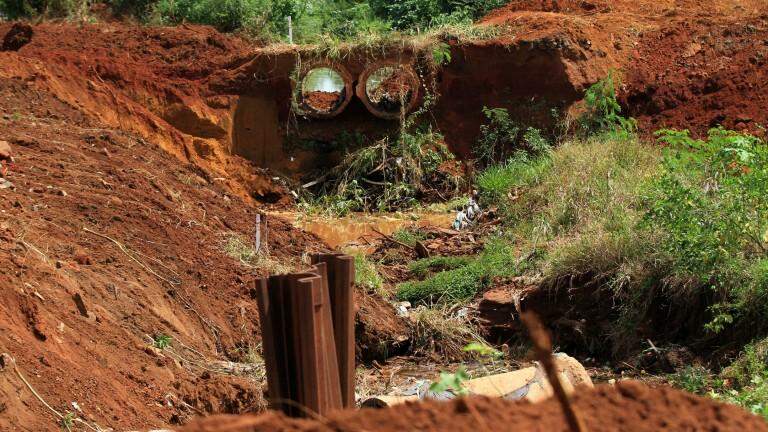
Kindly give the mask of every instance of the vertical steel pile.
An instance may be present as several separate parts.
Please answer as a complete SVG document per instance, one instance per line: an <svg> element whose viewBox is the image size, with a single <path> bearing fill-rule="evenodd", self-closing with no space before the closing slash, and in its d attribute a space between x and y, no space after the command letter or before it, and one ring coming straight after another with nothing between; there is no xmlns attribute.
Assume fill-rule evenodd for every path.
<svg viewBox="0 0 768 432"><path fill-rule="evenodd" d="M269 391L269 399L273 408L281 410L290 416L303 416L311 412L323 415L340 408L354 406L354 302L353 293L354 271L354 258L339 254L320 254L312 257L313 267L303 273L272 276L258 280L256 286Z"/></svg>

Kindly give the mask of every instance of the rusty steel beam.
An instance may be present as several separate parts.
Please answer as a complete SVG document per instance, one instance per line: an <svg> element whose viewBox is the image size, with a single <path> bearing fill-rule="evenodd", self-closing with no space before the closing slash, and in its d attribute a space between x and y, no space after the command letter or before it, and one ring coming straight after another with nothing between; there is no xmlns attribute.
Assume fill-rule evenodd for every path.
<svg viewBox="0 0 768 432"><path fill-rule="evenodd" d="M354 308L354 285L355 275L354 258L350 256L341 254L319 254L311 256L312 264L326 263L328 270L328 281L331 306L332 306L333 324L344 407L350 408L355 406L355 369Z"/></svg>
<svg viewBox="0 0 768 432"><path fill-rule="evenodd" d="M323 415L342 408L354 406L354 304L353 300L354 258L342 255L330 254L313 257L314 266L304 272L258 279L255 289L259 308L263 347L269 390L269 399L272 407L292 416L305 416L311 413Z"/></svg>

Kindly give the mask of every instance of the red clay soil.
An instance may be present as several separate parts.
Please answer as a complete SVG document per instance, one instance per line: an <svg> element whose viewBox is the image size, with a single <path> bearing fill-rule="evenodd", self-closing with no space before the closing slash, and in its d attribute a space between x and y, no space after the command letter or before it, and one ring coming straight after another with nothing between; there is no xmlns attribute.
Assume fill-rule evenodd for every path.
<svg viewBox="0 0 768 432"><path fill-rule="evenodd" d="M661 29L642 35L637 53L626 69L625 84L622 100L629 114L638 118L643 129L652 130L668 127L690 129L700 134L712 127L722 125L730 129L741 130L765 136L764 126L768 126L768 17L768 4L762 16L746 19L739 17L713 17L708 19L692 20L687 17L673 15Z"/></svg>
<svg viewBox="0 0 768 432"><path fill-rule="evenodd" d="M16 189L0 189L0 352L14 357L19 369L41 396L59 412L75 411L73 401L83 410L78 415L101 426L124 430L157 428L179 423L194 414L255 412L264 406L260 381L225 370L249 362L250 352L260 340L256 303L250 291L251 281L271 268L249 269L224 252L234 234L247 241L252 235L256 210L233 195L223 182L195 165L184 163L143 138L102 124L47 92L37 90L36 81L0 78L0 139L10 141L17 162L8 177ZM0 431L58 431L60 421L34 397L7 363L0 366ZM270 219L269 246L275 261L284 264L296 263L303 252L325 249L319 240L277 219ZM154 350L148 337L160 334L173 337L170 350Z"/></svg>
<svg viewBox="0 0 768 432"><path fill-rule="evenodd" d="M306 105L320 112L330 112L337 106L341 99L341 92L312 91L303 95L303 100Z"/></svg>
<svg viewBox="0 0 768 432"><path fill-rule="evenodd" d="M651 132L661 127L688 128L700 133L717 124L757 132L759 124L768 124L768 113L764 108L767 96L765 58L768 54L768 7L762 0L660 0L656 1L640 0L517 0L483 18L482 23L508 26L508 30L497 40L515 46L528 45L540 55L527 61L527 68L539 75L538 81L561 86L565 110L571 109L568 92L575 92L578 100L586 87L613 69L618 70L625 82L619 94L627 114L637 117L644 132ZM518 76L522 83L527 83L533 104L549 96L546 91L535 86L537 79L524 72ZM491 65L499 60L489 60L484 66L492 73L497 67ZM543 61L549 52L558 57L548 64ZM517 117L525 117L520 108L510 107ZM540 111L531 113L527 118L538 119ZM483 78L479 70L475 75Z"/></svg>
<svg viewBox="0 0 768 432"><path fill-rule="evenodd" d="M535 405L525 402L511 402L498 399L474 398L444 403L411 403L387 409L340 412L322 420L294 420L273 412L255 417L216 417L197 421L181 431L186 432L257 432L300 431L328 432L337 431L399 432L411 430L426 431L454 431L501 430L553 432L570 430L565 421L560 407L554 398ZM768 425L765 421L738 408L665 387L653 389L637 382L625 381L614 386L602 386L577 394L573 401L588 430L594 432L716 431L721 432L768 431Z"/></svg>
<svg viewBox="0 0 768 432"><path fill-rule="evenodd" d="M236 68L252 58L255 50L241 39L220 34L210 27L184 25L171 28L151 27L113 23L86 24L42 23L33 27L31 39L16 51L0 52L0 77L23 80L33 87L47 92L107 126L129 132L155 143L184 163L193 163L215 177L226 178L225 183L237 196L273 201L282 191L272 185L268 175L259 173L246 163L230 155L230 127L238 96L211 91L208 81L211 75ZM18 26L0 22L0 35L18 34Z"/></svg>

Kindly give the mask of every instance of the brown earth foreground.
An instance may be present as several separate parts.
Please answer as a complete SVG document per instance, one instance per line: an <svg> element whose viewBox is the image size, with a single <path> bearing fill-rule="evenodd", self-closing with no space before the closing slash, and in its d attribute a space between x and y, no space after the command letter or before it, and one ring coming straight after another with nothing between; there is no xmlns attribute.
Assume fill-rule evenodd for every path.
<svg viewBox="0 0 768 432"><path fill-rule="evenodd" d="M448 402L411 403L383 410L365 410L341 412L319 420L295 420L273 412L259 416L220 416L197 421L185 428L182 432L243 432L312 431L322 432L339 431L398 432L411 430L428 431L459 431L475 432L479 430L548 431L569 431L559 405L554 399L535 404L486 398L472 398ZM574 403L590 432L611 431L636 432L669 431L716 431L721 432L768 431L768 424L736 407L719 403L666 387L652 389L638 382L626 381L613 387L605 385L574 396Z"/></svg>

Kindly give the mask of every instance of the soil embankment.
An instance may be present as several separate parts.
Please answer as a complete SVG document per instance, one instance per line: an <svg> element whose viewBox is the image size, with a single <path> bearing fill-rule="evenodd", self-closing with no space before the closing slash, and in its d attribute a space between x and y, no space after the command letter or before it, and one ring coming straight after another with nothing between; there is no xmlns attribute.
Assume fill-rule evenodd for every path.
<svg viewBox="0 0 768 432"><path fill-rule="evenodd" d="M34 26L24 44L14 44L14 49L0 52L0 77L24 82L31 88L51 94L54 98L108 127L131 133L157 145L183 163L192 163L219 179L236 195L248 200L279 201L285 191L273 185L267 175L254 169L245 161L231 155L231 127L234 108L238 99L236 95L226 95L210 91L207 82L210 75L223 70L235 68L252 58L253 50L241 39L220 34L211 28L198 26L182 26L170 28L145 27L115 23L73 25L68 23L42 23ZM21 34L10 22L0 26L0 34Z"/></svg>
<svg viewBox="0 0 768 432"><path fill-rule="evenodd" d="M511 427L518 431L570 431L557 400L552 399L536 404L506 401L499 399L470 398L446 403L433 402L403 405L387 409L340 412L322 420L301 420L289 419L279 414L271 413L256 417L223 417L201 420L185 428L183 432L323 431L363 430L381 432L410 430L431 431L476 431L478 427L488 430L505 430ZM630 432L716 430L721 432L768 431L768 425L761 419L736 408L669 388L651 389L639 383L627 381L613 387L602 386L575 395L573 403L589 431L619 431Z"/></svg>
<svg viewBox="0 0 768 432"><path fill-rule="evenodd" d="M256 304L249 291L250 281L271 268L248 270L226 252L230 238L251 238L256 210L234 195L222 180L195 165L182 163L159 145L91 118L86 109L77 108L39 88L36 80L0 77L0 137L11 144L16 162L7 177L16 189L0 189L0 352L12 355L19 370L43 398L60 413L74 412L77 403L79 417L119 430L148 429L182 422L194 414L251 412L264 408L261 383L253 378L252 353L260 339ZM56 430L60 421L34 397L7 362L0 366L0 430ZM303 252L325 248L318 239L274 218L270 219L269 246L275 263L297 262ZM170 350L156 350L150 337L171 336Z"/></svg>
<svg viewBox="0 0 768 432"><path fill-rule="evenodd" d="M486 40L466 40L446 35L451 61L434 71L424 67L424 57L432 54L411 43L384 46L374 52L363 47L351 47L335 62L355 80L373 63L393 61L415 67L421 75L422 95L438 96L431 116L451 149L461 157L470 157L484 117L482 107L507 107L513 121L551 131L566 124L577 109L585 89L615 69L625 78L621 94L626 113L637 117L644 133L660 127L685 127L699 133L716 124L755 131L768 120L764 111L766 38L768 16L763 2L723 0L576 2L519 0L485 17L479 24L501 26ZM0 54L3 61L2 76L27 80L110 126L130 131L157 143L185 162L192 162L224 178L237 195L263 201L281 201L281 191L232 155L239 155L262 167L312 179L341 160L339 133L352 131L370 140L397 129L397 121L385 122L371 114L357 96L332 121L292 115L291 104L293 93L291 78L297 65L327 64L329 59L307 47L254 48L238 38L222 35L207 27L148 28L115 23L78 26L48 23L11 30L12 24L0 25L0 34L11 34L6 50ZM334 100L324 96L318 105L328 108Z"/></svg>

